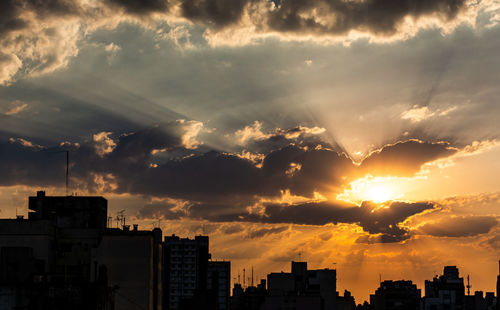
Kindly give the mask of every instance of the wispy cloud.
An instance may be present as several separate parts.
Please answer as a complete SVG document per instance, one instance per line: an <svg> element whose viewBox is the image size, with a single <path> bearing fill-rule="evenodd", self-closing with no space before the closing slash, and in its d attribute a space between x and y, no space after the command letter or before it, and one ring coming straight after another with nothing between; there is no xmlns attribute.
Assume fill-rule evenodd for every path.
<svg viewBox="0 0 500 310"><path fill-rule="evenodd" d="M12 102L6 106L3 110L4 110L3 114L6 115L14 115L19 113L26 109L28 106L28 104L24 102L17 100L13 102Z"/></svg>

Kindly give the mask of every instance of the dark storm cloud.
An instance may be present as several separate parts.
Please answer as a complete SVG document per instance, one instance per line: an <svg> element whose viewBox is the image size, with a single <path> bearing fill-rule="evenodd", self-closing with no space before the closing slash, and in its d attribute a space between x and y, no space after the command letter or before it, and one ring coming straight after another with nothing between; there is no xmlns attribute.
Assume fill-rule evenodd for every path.
<svg viewBox="0 0 500 310"><path fill-rule="evenodd" d="M465 0L405 0L399 1L377 0L364 1L332 0L297 0L283 1L277 6L266 0L103 0L97 1L71 0L6 0L0 2L0 44L3 48L2 52L9 55L9 71L0 73L0 83L7 84L19 76L43 74L67 67L72 57L78 55L83 39L91 35L100 29L112 29L122 22L131 23L151 29L154 16L169 24L173 21L184 20L210 29L204 41L216 44L221 40L227 42L222 36L213 40L221 30L253 29L248 36L286 33L299 36L318 36L341 37L351 30L355 30L378 36L397 35L398 26L407 16L417 19L423 16L436 16L444 23L457 17L461 10L465 10ZM237 45L252 41L251 38L234 38Z"/></svg>
<svg viewBox="0 0 500 310"><path fill-rule="evenodd" d="M460 11L465 8L466 0L404 0L400 1L380 0L361 1L327 0L312 1L308 0L297 0L281 1L273 10L269 1L241 0L102 0L103 5L113 8L122 8L128 13L135 15L143 15L151 13L166 13L170 7L179 6L181 16L193 22L197 22L216 27L223 27L238 22L246 11L247 7L260 3L264 5L265 10L254 9L249 11L262 31L277 31L299 33L341 34L353 30L360 30L374 33L391 34L395 32L398 25L406 16L417 18L429 15L436 15L446 21L455 18ZM86 11L81 8L78 1L55 0L44 1L36 0L8 0L0 2L0 33L23 28L29 22L19 17L23 10L28 10L36 13L38 18L43 18L47 16L82 14Z"/></svg>
<svg viewBox="0 0 500 310"><path fill-rule="evenodd" d="M29 26L30 20L23 17L22 15L27 11L35 13L36 18L43 19L52 16L56 16L73 15L78 14L79 8L75 3L75 1L57 0L4 0L0 2L0 36L6 33L22 29Z"/></svg>
<svg viewBox="0 0 500 310"><path fill-rule="evenodd" d="M180 0L180 6L182 10L182 16L192 21L205 23L216 27L220 27L228 25L237 21L242 17L245 6L252 1L246 0Z"/></svg>
<svg viewBox="0 0 500 310"><path fill-rule="evenodd" d="M355 168L351 160L344 155L328 149L305 149L294 146L288 146L270 153L264 158L262 169L269 183L279 182L286 185L290 189L292 193L309 197L313 196L315 191L323 192L337 188L348 178Z"/></svg>
<svg viewBox="0 0 500 310"><path fill-rule="evenodd" d="M124 9L127 13L141 15L156 12L161 12L165 13L169 7L169 0L104 0L105 2L111 4L109 5L120 7Z"/></svg>
<svg viewBox="0 0 500 310"><path fill-rule="evenodd" d="M494 227L498 224L498 220L494 217L486 216L459 216L455 217L449 217L432 223L428 223L419 228L418 232L426 235L430 235L440 237L465 237L488 233Z"/></svg>
<svg viewBox="0 0 500 310"><path fill-rule="evenodd" d="M184 138L189 129L190 124L182 121L176 121L128 134L114 135L101 135L98 141L89 141L76 145L65 145L70 149L72 166L70 171L75 184L80 184L83 190L95 190L97 185L95 180L96 176L111 176L118 192L160 197L168 197L192 201L200 203L192 206L192 210L202 209L204 205L213 206L219 204L225 206L227 201L242 201L248 204L257 201L259 197L279 197L282 191L288 189L292 194L313 198L316 192L323 193L338 193L359 174L357 170L374 175L389 174L395 176L406 175L410 172L416 172L423 163L452 154L447 145L407 141L386 147L370 156L358 167L346 156L330 149L314 148L306 148L294 145L284 147L266 154L260 167L250 160L234 154L212 151L200 153L196 150L186 149ZM2 144L3 151L1 161L12 173L2 175L1 180L4 184L23 184L24 180L13 174L21 167L32 175L29 184L43 184L51 176L39 171L45 169L44 160L49 161L49 157L39 156L42 152L26 144L14 143ZM178 158L161 158L165 154L174 153L180 154ZM64 161L59 161L60 167L54 171L62 170ZM43 175L42 181L37 181L37 174Z"/></svg>
<svg viewBox="0 0 500 310"><path fill-rule="evenodd" d="M444 20L454 19L460 11L465 8L466 0L403 0L399 1L385 0L352 1L338 0L321 0L317 1L305 0L280 1L278 9L271 12L268 24L272 29L285 32L328 34L344 34L351 30L357 30L366 31L378 34L393 34L397 31L397 27L405 17L411 17L417 19L424 16L437 15Z"/></svg>
<svg viewBox="0 0 500 310"><path fill-rule="evenodd" d="M261 228L259 229L249 230L247 236L248 238L253 239L262 238L268 235L275 234L279 234L287 230L288 230L288 226L285 226L281 227Z"/></svg>
<svg viewBox="0 0 500 310"><path fill-rule="evenodd" d="M351 206L341 203L323 202L321 203L309 203L289 206L279 205L269 205L265 207L265 213L261 216L250 216L249 219L266 223L289 223L309 225L323 225L331 223L335 224L342 223L351 223L360 225L365 231L371 234L380 234L383 242L398 242L409 238L409 231L403 228L398 225L411 216L422 212L426 210L434 208L434 204L425 202L423 203L416 203L394 202L385 207L369 202L365 202L360 206Z"/></svg>
<svg viewBox="0 0 500 310"><path fill-rule="evenodd" d="M432 143L415 140L411 140L386 146L381 149L370 154L360 165L360 170L364 173L368 173L379 176L410 176L419 171L420 167L425 163L441 158L447 157L457 152L457 150L450 147L448 143Z"/></svg>
<svg viewBox="0 0 500 310"><path fill-rule="evenodd" d="M64 154L60 153L61 148L43 148L32 144L25 140L19 139L11 139L11 141L0 144L0 185L7 186L15 184L32 185L60 186L64 184L65 172L63 162Z"/></svg>
<svg viewBox="0 0 500 310"><path fill-rule="evenodd" d="M28 23L24 20L20 19L18 16L22 8L18 4L18 0L7 0L0 2L0 35L11 31L20 29L24 28Z"/></svg>
<svg viewBox="0 0 500 310"><path fill-rule="evenodd" d="M369 171L364 162L360 169L346 156L330 149L303 147L292 144L266 154L260 167L250 160L233 154L216 151L202 152L186 148L185 137L189 131L191 123L184 121L176 121L131 133L121 134L102 133L93 136L93 140L77 144L66 143L57 148L48 149L18 138L0 146L0 167L3 173L0 177L0 185L62 185L64 178L64 154L53 152L70 149L71 166L70 170L72 189L82 191L127 193L150 197L171 198L178 199L181 209L174 203L153 203L145 206L138 212L138 217L172 219L187 218L223 222L239 221L284 224L324 225L330 223L354 223L360 225L366 232L378 236L381 242L393 242L405 240L409 237L408 231L398 225L408 217L434 207L429 203L412 203L393 202L383 209L372 203L364 202L360 207L338 202L309 203L295 205L263 204L263 213L249 211L248 207L259 206L263 197L279 198L286 189L293 195L313 198L316 193L339 193L357 174L357 169ZM411 166L411 171L418 171L418 167L425 162L451 153L442 150L442 144L428 144L412 141L408 141L381 149L378 153L367 158L368 163L376 168L386 161L396 166L405 164ZM161 157L173 152L183 155L176 158ZM401 175L401 170L393 170L394 175Z"/></svg>
<svg viewBox="0 0 500 310"><path fill-rule="evenodd" d="M167 203L151 203L142 207L138 212L137 217L141 219L164 219L168 220L179 219L186 214L179 210L173 210L176 206L175 204Z"/></svg>
<svg viewBox="0 0 500 310"><path fill-rule="evenodd" d="M242 18L243 14L248 13L261 31L273 31L302 34L344 34L352 30L366 31L371 33L389 35L394 34L405 17L411 17L415 19L425 16L434 15L445 21L453 20L466 6L466 0L404 0L400 1L382 0L357 1L335 0L321 0L317 1L305 0L295 0L281 1L272 9L271 1L243 0L170 0L170 6L180 6L181 16L193 22L201 23L216 28L224 27L236 23ZM130 13L164 12L167 8L167 1L155 0L142 1L132 0L108 0L108 2L122 6ZM257 8L260 3L262 8Z"/></svg>

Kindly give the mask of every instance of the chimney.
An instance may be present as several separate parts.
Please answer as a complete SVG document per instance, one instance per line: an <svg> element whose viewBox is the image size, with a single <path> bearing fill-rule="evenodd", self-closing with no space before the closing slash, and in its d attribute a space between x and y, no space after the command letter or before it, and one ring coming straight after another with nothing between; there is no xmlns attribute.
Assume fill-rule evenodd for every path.
<svg viewBox="0 0 500 310"><path fill-rule="evenodd" d="M45 197L45 193L46 195L45 191L37 191L37 197Z"/></svg>
<svg viewBox="0 0 500 310"><path fill-rule="evenodd" d="M123 225L123 231L130 231L130 225Z"/></svg>
<svg viewBox="0 0 500 310"><path fill-rule="evenodd" d="M136 232L138 231L138 224L133 224L133 231Z"/></svg>

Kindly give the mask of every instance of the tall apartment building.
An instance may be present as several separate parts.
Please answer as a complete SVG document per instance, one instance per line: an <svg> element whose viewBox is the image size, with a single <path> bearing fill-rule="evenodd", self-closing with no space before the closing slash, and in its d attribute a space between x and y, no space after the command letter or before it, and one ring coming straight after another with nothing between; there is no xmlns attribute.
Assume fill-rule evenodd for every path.
<svg viewBox="0 0 500 310"><path fill-rule="evenodd" d="M425 297L423 301L423 310L429 310L433 309L440 310L442 309L459 310L465 309L465 290L464 279L459 276L459 269L455 266L445 266L444 268L443 275L434 277L432 281L428 280L425 281Z"/></svg>
<svg viewBox="0 0 500 310"><path fill-rule="evenodd" d="M164 292L163 299L166 309L175 310L189 307L182 304L187 304L196 296L199 300L203 299L202 295L206 293L208 272L208 262L210 258L209 249L209 240L207 236L196 236L195 239L183 238L173 235L164 237L163 248L163 276Z"/></svg>
<svg viewBox="0 0 500 310"><path fill-rule="evenodd" d="M150 310L162 310L162 272L161 247L162 231L158 228L151 230L139 230L136 224L131 230L127 225L121 229L115 228L109 229L102 235L99 245L92 250L93 273L105 272L110 286L114 288L114 299L115 309L126 310L135 310L139 308ZM100 266L101 271L97 270Z"/></svg>
<svg viewBox="0 0 500 310"><path fill-rule="evenodd" d="M216 296L216 308L220 310L225 310L229 309L230 293L231 275L231 266L229 261L208 261L208 269L207 288L210 292Z"/></svg>

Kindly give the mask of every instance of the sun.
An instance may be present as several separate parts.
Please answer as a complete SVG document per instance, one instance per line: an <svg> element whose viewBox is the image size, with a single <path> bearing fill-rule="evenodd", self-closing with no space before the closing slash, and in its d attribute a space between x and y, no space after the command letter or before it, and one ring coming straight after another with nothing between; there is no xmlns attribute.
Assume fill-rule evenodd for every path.
<svg viewBox="0 0 500 310"><path fill-rule="evenodd" d="M381 203L390 200L394 195L393 191L389 186L379 185L374 185L366 190L363 196L365 196L365 200L370 200L377 203Z"/></svg>
<svg viewBox="0 0 500 310"><path fill-rule="evenodd" d="M369 176L355 180L350 183L348 188L345 189L343 193L339 194L336 198L342 200L360 204L363 201L372 201L376 203L382 203L387 201L400 199L404 198L406 190L403 180L401 178L387 177L376 177Z"/></svg>

